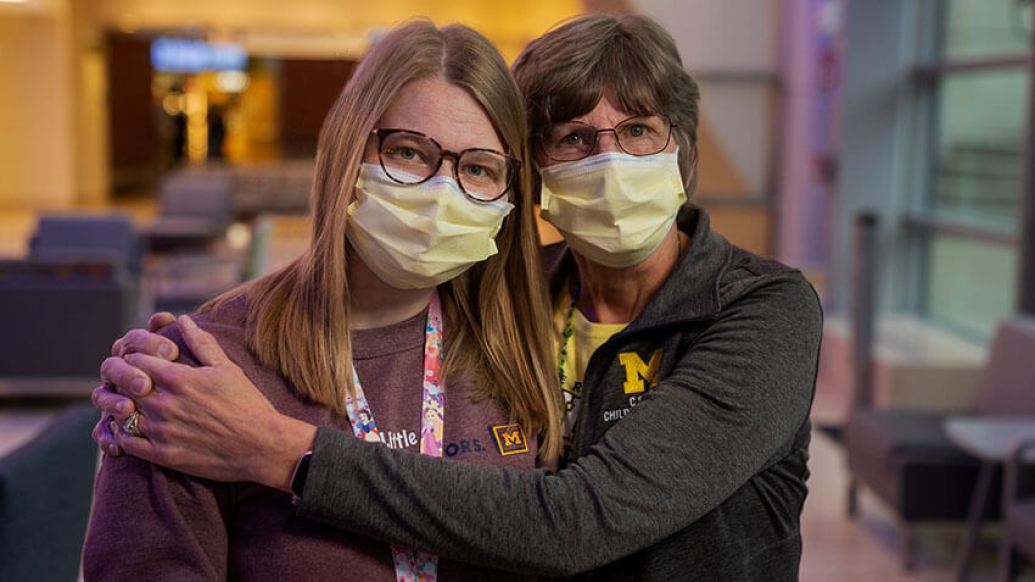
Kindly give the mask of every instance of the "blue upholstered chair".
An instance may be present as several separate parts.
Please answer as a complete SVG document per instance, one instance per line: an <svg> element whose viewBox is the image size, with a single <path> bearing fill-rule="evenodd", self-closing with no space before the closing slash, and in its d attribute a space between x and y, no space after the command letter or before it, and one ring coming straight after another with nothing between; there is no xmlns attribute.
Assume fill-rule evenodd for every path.
<svg viewBox="0 0 1035 582"><path fill-rule="evenodd" d="M89 517L98 456L98 450L90 435L99 413L89 404L77 404L68 408L47 425L35 438L0 459L0 581L75 581L79 572L81 551Z"/></svg>
<svg viewBox="0 0 1035 582"><path fill-rule="evenodd" d="M0 317L4 331L0 336L0 380L15 382L20 379L86 379L95 384L100 362L109 355L112 342L137 323L138 296L135 283L110 262L67 259L0 260Z"/></svg>
<svg viewBox="0 0 1035 582"><path fill-rule="evenodd" d="M40 259L108 260L131 277L137 277L141 274L142 247L139 235L130 219L121 215L63 215L43 214L38 220L36 228L29 242L29 257Z"/></svg>
<svg viewBox="0 0 1035 582"><path fill-rule="evenodd" d="M157 217L142 228L142 235L148 251L165 252L188 248L204 249L224 236L233 219L231 174L225 168L213 169L187 169L170 172L164 176L159 187L159 207Z"/></svg>

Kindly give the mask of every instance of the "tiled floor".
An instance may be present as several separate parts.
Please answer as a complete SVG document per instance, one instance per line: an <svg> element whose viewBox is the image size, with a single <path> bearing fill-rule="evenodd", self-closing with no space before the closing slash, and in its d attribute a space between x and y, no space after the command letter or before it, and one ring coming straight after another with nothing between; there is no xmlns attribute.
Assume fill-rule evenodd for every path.
<svg viewBox="0 0 1035 582"><path fill-rule="evenodd" d="M954 580L955 551L959 544L962 528L949 526L924 530L917 546L916 568L908 574L900 569L898 555L898 531L893 521L876 500L864 492L861 499L859 520L850 522L845 515L846 464L840 447L821 431L815 431L812 448L810 490L803 517L804 551L801 580L808 582L885 582L899 580L926 582ZM46 422L55 406L38 403L0 401L0 454L26 441ZM265 270L271 269L293 258L305 245L307 233L305 221L299 218L275 219ZM16 256L25 253L25 242L34 225L35 217L31 212L0 212L0 256ZM845 406L844 395L829 387L821 387L814 407L814 418L819 422L834 422L843 417ZM981 581L995 579L995 546L994 529L986 532L971 579ZM135 216L147 217L149 209L145 206L131 209ZM1035 573L1029 572L1026 580L1035 580Z"/></svg>

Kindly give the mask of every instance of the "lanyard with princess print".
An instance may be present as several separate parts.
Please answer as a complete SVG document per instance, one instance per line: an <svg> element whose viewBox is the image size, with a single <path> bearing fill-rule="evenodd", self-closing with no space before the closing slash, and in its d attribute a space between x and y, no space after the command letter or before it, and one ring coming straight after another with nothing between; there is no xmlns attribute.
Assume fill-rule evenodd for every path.
<svg viewBox="0 0 1035 582"><path fill-rule="evenodd" d="M438 293L434 292L430 302L425 331L423 388L422 401L420 453L437 457L442 455L443 445L444 393L442 389L440 373L442 364L442 325L441 310ZM435 582L437 578L437 557L392 544L392 551L397 580L401 582ZM382 441L354 367L353 376L356 396L346 395L346 408L355 436L368 441Z"/></svg>

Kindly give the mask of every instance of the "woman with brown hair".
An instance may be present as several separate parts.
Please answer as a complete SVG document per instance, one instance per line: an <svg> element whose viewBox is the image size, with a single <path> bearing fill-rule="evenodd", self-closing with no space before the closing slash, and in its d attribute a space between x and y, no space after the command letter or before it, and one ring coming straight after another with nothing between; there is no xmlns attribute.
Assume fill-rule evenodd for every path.
<svg viewBox="0 0 1035 582"><path fill-rule="evenodd" d="M311 446L312 454L295 472L290 488L302 497L299 514L342 528L501 568L552 575L586 574L591 580L796 580L801 556L800 517L805 498L811 407L821 332L821 313L817 295L799 271L741 250L710 229L707 213L688 201L696 183L698 88L683 67L673 38L646 17L592 15L571 20L531 42L512 67L526 103L542 187L542 213L564 236L564 244L550 250L555 346L565 407L566 454L559 471L516 472L441 462L365 444L333 430L296 430L314 440L296 444L295 455ZM295 466L290 454L257 459L261 449L224 434L214 441L196 433L213 430L188 415L177 415L168 425L185 432L140 439L118 431L116 445L99 430L101 446L164 462L175 454L174 465L213 478L251 479L288 488L269 475ZM108 358L101 374L135 399L145 421L170 409L157 396L172 390L175 403L197 404L212 415L231 402L260 411L264 405L254 391L225 372L198 387L179 375L182 368L149 355ZM119 351L155 353L162 340L133 331L119 345ZM95 403L108 412L120 401L127 412L135 407L103 386L95 392ZM188 341L216 359L221 353L204 335L188 330ZM219 448L237 442L257 456L241 464ZM284 418L256 412L274 426L284 425ZM220 392L220 406L204 401L212 391ZM148 395L152 377L158 394Z"/></svg>
<svg viewBox="0 0 1035 582"><path fill-rule="evenodd" d="M422 20L394 29L369 51L328 115L321 132L312 194L313 228L311 244L295 261L278 271L237 288L203 306L194 319L225 352L218 363L180 343L181 360L202 377L216 364L232 369L236 379L258 386L269 408L304 427L329 426L383 447L517 470L555 462L560 442L557 388L532 206L525 121L520 95L499 53L483 36L458 24L439 29ZM350 578L362 580L485 579L489 570L335 530L296 517L290 495L271 487L196 479L128 455L103 458L83 559L85 579L254 579L273 580ZM270 447L264 455L308 445L313 435L296 438L238 407L225 411L243 417L250 442ZM144 418L134 414L123 428L173 436L176 427L161 427L159 414ZM285 490L293 467L272 478ZM246 462L250 454L228 445L224 451ZM501 434L510 437L506 449L493 441ZM492 573L493 578L518 579L522 576ZM170 339L183 342L177 330L169 328Z"/></svg>

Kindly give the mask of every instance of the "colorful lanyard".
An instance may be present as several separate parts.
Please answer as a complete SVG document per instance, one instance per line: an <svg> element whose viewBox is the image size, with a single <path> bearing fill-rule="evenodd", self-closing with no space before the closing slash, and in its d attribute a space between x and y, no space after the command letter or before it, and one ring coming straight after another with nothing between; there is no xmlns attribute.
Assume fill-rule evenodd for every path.
<svg viewBox="0 0 1035 582"><path fill-rule="evenodd" d="M573 456L575 424L577 420L577 412L575 408L582 394L577 391L575 383L577 372L569 357L570 353L574 349L571 345L571 339L574 334L574 314L579 291L578 281L570 282L571 292L571 298L564 320L564 324L558 357L558 368L559 382L564 401L564 408L562 412L562 427L563 443L562 460L567 461L573 460ZM571 387L568 386L571 379Z"/></svg>
<svg viewBox="0 0 1035 582"><path fill-rule="evenodd" d="M432 297L429 307L425 334L420 453L428 456L441 457L443 448L444 396L441 379L443 328L439 298L436 291ZM437 557L392 544L392 550L397 582L437 582ZM353 366L354 396L347 394L345 405L355 436L365 440L383 442L364 394L357 374Z"/></svg>
<svg viewBox="0 0 1035 582"><path fill-rule="evenodd" d="M573 325L574 312L580 289L577 280L571 284L571 298L569 307L564 322L561 345L558 358L558 368L560 387L563 389L569 377L569 373L566 370L570 340L574 332Z"/></svg>

